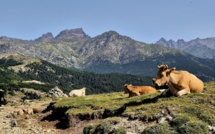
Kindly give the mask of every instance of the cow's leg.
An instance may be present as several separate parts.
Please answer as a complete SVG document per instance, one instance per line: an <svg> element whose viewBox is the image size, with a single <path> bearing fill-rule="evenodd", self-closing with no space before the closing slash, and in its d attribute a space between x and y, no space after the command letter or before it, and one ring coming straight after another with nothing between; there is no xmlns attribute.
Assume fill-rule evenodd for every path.
<svg viewBox="0 0 215 134"><path fill-rule="evenodd" d="M85 96L85 94L86 93L82 92L82 96Z"/></svg>
<svg viewBox="0 0 215 134"><path fill-rule="evenodd" d="M129 97L132 97L132 95L133 94L129 93Z"/></svg>
<svg viewBox="0 0 215 134"><path fill-rule="evenodd" d="M161 93L162 96L166 96L168 94L166 93L170 91L169 87L168 89L167 89Z"/></svg>
<svg viewBox="0 0 215 134"><path fill-rule="evenodd" d="M129 97L138 96L134 93L129 94L132 95Z"/></svg>
<svg viewBox="0 0 215 134"><path fill-rule="evenodd" d="M139 96L141 94L139 92L135 92L136 96Z"/></svg>
<svg viewBox="0 0 215 134"><path fill-rule="evenodd" d="M179 91L178 91L176 95L176 96L180 96L191 93L188 91L190 90L184 89Z"/></svg>

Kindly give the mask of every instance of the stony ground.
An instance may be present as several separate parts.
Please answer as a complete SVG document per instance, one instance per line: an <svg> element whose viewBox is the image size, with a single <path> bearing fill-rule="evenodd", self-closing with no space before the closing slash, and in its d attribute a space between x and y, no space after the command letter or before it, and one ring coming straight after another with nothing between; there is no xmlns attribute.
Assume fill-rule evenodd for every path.
<svg viewBox="0 0 215 134"><path fill-rule="evenodd" d="M7 104L0 107L0 134L47 134L45 133L53 134L57 133L57 130L51 126L47 126L47 127L42 126L38 120L40 117L45 116L39 113L35 114L31 114L17 115L17 111L22 110L20 109L25 109L38 107L41 108L41 109L46 107L49 103L49 101L45 101L47 102L31 102L27 104L21 105L17 102Z"/></svg>
<svg viewBox="0 0 215 134"><path fill-rule="evenodd" d="M21 98L24 96L22 92L16 92L14 96L7 95L5 99L9 102L5 105L0 106L0 134L61 134L65 133L69 134L71 133L67 133L67 130L56 129L55 125L58 121L42 121L42 119L52 112L45 112L47 113L40 112L47 108L51 101L52 103L52 98L46 98L39 101L40 100L28 101L22 102ZM41 111L39 112L34 112L33 114L25 113L20 113L19 111L27 110L30 109L30 110L37 109Z"/></svg>
<svg viewBox="0 0 215 134"><path fill-rule="evenodd" d="M52 113L51 112L51 111L43 113L26 114L20 115L17 114L19 110L33 108L46 109L46 107L50 104L51 100L47 100L49 101L34 101L26 103L16 102L10 102L6 105L2 105L0 108L0 134L82 134L83 132L83 128L87 125L91 125L96 123L100 123L102 120L97 119L97 120L82 121L78 123L75 127L71 127L66 129L62 129L56 128L56 124L59 122L56 120L52 121L44 120L42 122L42 119ZM129 124L126 118L121 118L120 124L117 125L123 126L121 125L126 126L128 134L137 134L141 132L139 130L141 125L143 128L144 126L143 122L139 121L129 121Z"/></svg>
<svg viewBox="0 0 215 134"><path fill-rule="evenodd" d="M126 134L139 134L146 128L154 125L158 123L163 124L168 124L164 127L170 128L168 125L174 117L189 117L190 121L188 123L194 120L194 121L198 119L198 122L206 122L209 129L209 134L215 134L215 119L214 115L215 103L215 83L213 84L208 84L207 89L204 93L200 94L192 94L180 97L172 97L160 98L155 102L151 99L146 99L147 96L142 96L130 98L127 98L127 96L121 93L101 94L96 98L95 95L85 97L81 98L58 98L60 99L42 98L39 102L38 100L22 102L20 98L24 95L20 93L16 93L16 96L9 96L10 99L6 98L8 100L8 104L0 106L0 134L82 134L85 127L90 125L92 126L96 126L101 123L106 122L105 120L114 118L114 120L119 122L110 125L115 129L122 127L126 130ZM64 122L55 119L51 120L47 120L48 115L57 116L58 114L53 114L52 111L43 112L53 101L57 101L55 108L66 106L64 107L72 106L77 109L76 105L77 106L82 104L90 107L94 106L95 109L98 104L100 106L99 102L101 103L101 107L108 107L104 104L109 104L108 108L115 106L115 102L119 108L122 106L117 104L126 104L127 108L126 109L121 116L117 116L100 119L101 118L96 118L92 120L80 120L74 124L70 127L65 129L59 127L59 122L61 125L65 125L69 122ZM39 110L32 113L23 113L17 112L21 110L33 109L33 108ZM144 116L151 117L146 119L153 119L153 120L144 121L140 121L139 117L144 120L145 120ZM83 114L83 110L81 106L78 111ZM132 113L137 113L138 116L132 116ZM153 114L145 114L150 112ZM172 126L171 130L175 129ZM95 107L93 104L96 102ZM154 127L155 130L158 126ZM184 116L180 116L181 113Z"/></svg>

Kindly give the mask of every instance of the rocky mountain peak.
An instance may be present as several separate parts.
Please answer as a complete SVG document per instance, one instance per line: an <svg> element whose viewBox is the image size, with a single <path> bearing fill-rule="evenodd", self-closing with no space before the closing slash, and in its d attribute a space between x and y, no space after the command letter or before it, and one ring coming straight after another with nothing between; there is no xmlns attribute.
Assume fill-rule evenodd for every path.
<svg viewBox="0 0 215 134"><path fill-rule="evenodd" d="M162 38L160 40L155 43L158 44L159 44L164 46L173 48L177 48L178 43L173 40L171 40L167 41L166 39Z"/></svg>
<svg viewBox="0 0 215 134"><path fill-rule="evenodd" d="M69 29L61 31L55 38L55 39L62 40L67 40L77 38L82 39L86 39L90 38L83 30L82 28L75 28L77 29L73 29L67 30Z"/></svg>
<svg viewBox="0 0 215 134"><path fill-rule="evenodd" d="M178 40L177 42L169 40L169 41L164 40L166 39L160 39L160 40L155 43L158 44L159 44L167 47L179 49L184 51L197 57L204 58L214 59L215 55L215 38L209 38L203 39L197 38L190 41L186 42L182 39Z"/></svg>
<svg viewBox="0 0 215 134"><path fill-rule="evenodd" d="M156 44L160 44L164 46L166 46L166 45L168 41L164 38L162 37L161 39L156 42Z"/></svg>
<svg viewBox="0 0 215 134"><path fill-rule="evenodd" d="M185 42L183 39L179 39L177 42L179 45L186 43Z"/></svg>
<svg viewBox="0 0 215 134"><path fill-rule="evenodd" d="M105 36L119 36L119 32L118 34L116 31L111 30L111 31L105 32L101 35Z"/></svg>
<svg viewBox="0 0 215 134"><path fill-rule="evenodd" d="M121 35L115 31L111 31L113 30L106 32L96 37L95 38L95 39L100 40L105 40L106 43L111 42L115 42L119 41L124 42L130 42L134 40L129 37Z"/></svg>
<svg viewBox="0 0 215 134"><path fill-rule="evenodd" d="M37 41L44 42L48 42L52 40L54 38L52 33L51 32L47 32L49 33L44 34L40 37L34 40Z"/></svg>
<svg viewBox="0 0 215 134"><path fill-rule="evenodd" d="M164 42L168 41L166 39L162 37L159 41Z"/></svg>

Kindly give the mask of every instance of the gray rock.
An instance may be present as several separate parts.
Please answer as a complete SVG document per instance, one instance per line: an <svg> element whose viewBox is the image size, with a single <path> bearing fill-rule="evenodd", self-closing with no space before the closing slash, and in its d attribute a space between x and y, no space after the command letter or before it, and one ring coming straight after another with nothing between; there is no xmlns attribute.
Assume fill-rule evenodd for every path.
<svg viewBox="0 0 215 134"><path fill-rule="evenodd" d="M11 127L16 127L17 125L17 121L15 120L11 120Z"/></svg>
<svg viewBox="0 0 215 134"><path fill-rule="evenodd" d="M69 97L67 95L63 93L63 91L56 86L57 87L52 88L54 89L49 90L49 92L47 94L48 97Z"/></svg>

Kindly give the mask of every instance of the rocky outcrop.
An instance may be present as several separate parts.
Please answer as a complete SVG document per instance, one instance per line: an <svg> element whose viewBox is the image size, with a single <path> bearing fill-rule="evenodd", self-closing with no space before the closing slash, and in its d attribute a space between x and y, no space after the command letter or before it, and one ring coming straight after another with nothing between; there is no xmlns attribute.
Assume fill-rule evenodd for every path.
<svg viewBox="0 0 215 134"><path fill-rule="evenodd" d="M68 97L68 95L64 94L63 91L56 86L57 87L52 88L54 89L49 90L49 92L47 94L48 97Z"/></svg>
<svg viewBox="0 0 215 134"><path fill-rule="evenodd" d="M64 40L79 39L86 39L91 38L87 35L86 35L82 28L78 28L76 29L64 30L59 33L55 38L55 39L60 40Z"/></svg>
<svg viewBox="0 0 215 134"><path fill-rule="evenodd" d="M53 40L54 38L52 33L48 32L49 33L44 34L40 37L36 39L35 40L35 41L44 42L48 42Z"/></svg>

